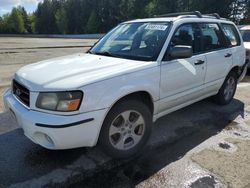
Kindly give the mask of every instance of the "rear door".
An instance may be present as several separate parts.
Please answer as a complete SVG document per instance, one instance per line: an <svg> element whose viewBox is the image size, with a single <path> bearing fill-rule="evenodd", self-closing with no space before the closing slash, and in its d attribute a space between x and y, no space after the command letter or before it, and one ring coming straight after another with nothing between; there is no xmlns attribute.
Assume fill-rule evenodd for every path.
<svg viewBox="0 0 250 188"><path fill-rule="evenodd" d="M239 33L233 24L223 23L221 24L222 28L222 29L226 37L226 41L228 46L231 50L233 55L233 64L240 65L242 65L244 62L245 64L245 51L243 45L241 45L241 40L239 34Z"/></svg>
<svg viewBox="0 0 250 188"><path fill-rule="evenodd" d="M229 71L232 66L232 53L231 49L227 47L226 41L223 32L217 23L199 23L202 33L203 48L202 50L206 57L207 63L207 70L205 78L205 83L211 85L211 86L215 85L219 86L221 82L225 78ZM215 87L211 87L211 89L218 89Z"/></svg>

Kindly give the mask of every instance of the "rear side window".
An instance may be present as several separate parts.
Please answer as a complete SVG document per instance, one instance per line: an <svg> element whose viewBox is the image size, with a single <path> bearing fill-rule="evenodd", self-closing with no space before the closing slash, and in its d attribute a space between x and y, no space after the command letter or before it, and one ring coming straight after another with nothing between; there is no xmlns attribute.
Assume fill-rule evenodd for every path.
<svg viewBox="0 0 250 188"><path fill-rule="evenodd" d="M222 26L223 31L226 37L226 41L229 46L239 46L240 44L240 38L238 33L235 27L233 26L235 25L227 24L221 24Z"/></svg>
<svg viewBox="0 0 250 188"><path fill-rule="evenodd" d="M219 24L211 23L201 23L200 25L202 33L202 48L204 52L216 50L225 47L223 40L223 34L218 25Z"/></svg>
<svg viewBox="0 0 250 188"><path fill-rule="evenodd" d="M223 34L218 25L219 24L211 23L201 23L200 25L202 32L202 43L203 43L202 47L204 52L211 51L223 48L225 47L223 40Z"/></svg>

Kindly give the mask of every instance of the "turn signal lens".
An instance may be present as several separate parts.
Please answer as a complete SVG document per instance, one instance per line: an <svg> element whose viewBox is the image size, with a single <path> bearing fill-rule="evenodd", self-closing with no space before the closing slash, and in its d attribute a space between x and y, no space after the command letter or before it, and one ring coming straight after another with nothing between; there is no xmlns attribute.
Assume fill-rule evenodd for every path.
<svg viewBox="0 0 250 188"><path fill-rule="evenodd" d="M61 101L59 102L57 108L58 111L73 111L77 110L80 104L80 99L74 99L76 100L72 100L66 101L67 100Z"/></svg>

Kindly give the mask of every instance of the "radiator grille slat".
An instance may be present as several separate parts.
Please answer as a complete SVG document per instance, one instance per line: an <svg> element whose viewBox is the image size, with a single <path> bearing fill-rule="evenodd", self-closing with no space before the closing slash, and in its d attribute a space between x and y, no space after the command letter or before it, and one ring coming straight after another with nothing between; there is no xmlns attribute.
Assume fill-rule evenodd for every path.
<svg viewBox="0 0 250 188"><path fill-rule="evenodd" d="M13 80L12 85L12 90L14 95L25 105L29 107L30 105L30 91L24 86L18 83L17 81Z"/></svg>

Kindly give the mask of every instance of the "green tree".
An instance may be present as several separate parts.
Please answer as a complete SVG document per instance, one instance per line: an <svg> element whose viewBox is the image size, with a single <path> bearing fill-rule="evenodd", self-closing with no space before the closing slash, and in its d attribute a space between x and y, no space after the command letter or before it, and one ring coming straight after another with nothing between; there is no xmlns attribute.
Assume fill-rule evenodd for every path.
<svg viewBox="0 0 250 188"><path fill-rule="evenodd" d="M98 33L100 25L100 21L97 16L96 12L93 10L90 16L86 25L86 33Z"/></svg>
<svg viewBox="0 0 250 188"><path fill-rule="evenodd" d="M3 19L0 15L0 33L3 33L4 24Z"/></svg>
<svg viewBox="0 0 250 188"><path fill-rule="evenodd" d="M58 33L55 15L57 10L59 7L60 2L56 0L44 0L44 1L39 3L38 6L38 7L35 13L36 17L36 22L35 27L37 32L43 34L51 34Z"/></svg>
<svg viewBox="0 0 250 188"><path fill-rule="evenodd" d="M68 0L62 5L64 6L67 13L68 23L68 33L76 34L80 33L84 33L86 25L89 19L91 13L95 6L97 6L96 1L97 0Z"/></svg>
<svg viewBox="0 0 250 188"><path fill-rule="evenodd" d="M26 33L32 33L30 19L29 21L29 16L26 11L24 7L19 6L17 7L22 16L24 24L25 32Z"/></svg>
<svg viewBox="0 0 250 188"><path fill-rule="evenodd" d="M176 0L178 1L166 0L158 0L156 3L157 13L160 14L172 13L175 12L181 11L183 10L178 10L178 4L183 1Z"/></svg>
<svg viewBox="0 0 250 188"><path fill-rule="evenodd" d="M197 10L204 14L217 12L223 17L228 18L236 22L242 19L242 23L250 23L250 0L174 0L96 0L44 0L39 3L35 14L28 14L23 7L16 8L9 14L4 15L0 20L0 33L32 33L34 32L42 34L67 33L71 34L88 33L104 33L106 32L119 23L128 20L147 17L151 17L157 15L176 12L191 11Z"/></svg>
<svg viewBox="0 0 250 188"><path fill-rule="evenodd" d="M157 14L157 9L156 11L157 5L156 0L154 0L150 2L145 6L145 15L149 17L151 17Z"/></svg>
<svg viewBox="0 0 250 188"><path fill-rule="evenodd" d="M0 29L0 33L9 33L8 28L8 24L7 23L9 16L9 14L6 14L1 17Z"/></svg>
<svg viewBox="0 0 250 188"><path fill-rule="evenodd" d="M31 33L36 33L35 25L36 21L36 17L34 13L28 15L28 19L30 24Z"/></svg>
<svg viewBox="0 0 250 188"><path fill-rule="evenodd" d="M189 4L191 12L192 11L197 10L204 14L217 13L222 17L229 18L231 14L232 10L232 8L231 6L234 0L192 0L192 1L190 0Z"/></svg>
<svg viewBox="0 0 250 188"><path fill-rule="evenodd" d="M6 18L7 20L7 31L9 31L9 33L24 33L25 31L24 23L21 11L17 8L13 8L11 14Z"/></svg>
<svg viewBox="0 0 250 188"><path fill-rule="evenodd" d="M66 34L67 30L68 21L67 16L67 14L64 8L61 8L57 10L55 16L57 27L60 34Z"/></svg>
<svg viewBox="0 0 250 188"><path fill-rule="evenodd" d="M243 19L241 20L241 24L250 24L250 0L246 0L244 10Z"/></svg>

